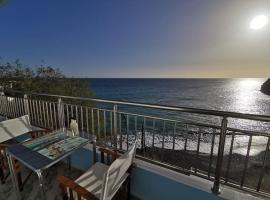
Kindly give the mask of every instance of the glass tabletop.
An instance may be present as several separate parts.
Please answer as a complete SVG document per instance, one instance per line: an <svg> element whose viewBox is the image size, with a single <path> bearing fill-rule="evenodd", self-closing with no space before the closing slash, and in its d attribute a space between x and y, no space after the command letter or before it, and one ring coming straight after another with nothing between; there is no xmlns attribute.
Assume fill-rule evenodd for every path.
<svg viewBox="0 0 270 200"><path fill-rule="evenodd" d="M67 132L68 131L58 130L46 135L32 140L28 141L12 146L8 148L8 152L14 157L32 169L35 170L48 167L69 155L74 151L79 148L84 146L89 143L89 139L86 139L79 136L70 136Z"/></svg>

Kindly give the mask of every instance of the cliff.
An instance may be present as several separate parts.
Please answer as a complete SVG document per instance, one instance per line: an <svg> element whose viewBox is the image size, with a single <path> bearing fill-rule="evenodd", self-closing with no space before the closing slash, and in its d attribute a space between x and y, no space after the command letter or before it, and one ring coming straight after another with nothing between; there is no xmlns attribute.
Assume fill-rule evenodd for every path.
<svg viewBox="0 0 270 200"><path fill-rule="evenodd" d="M265 81L261 87L261 92L263 92L265 94L270 95L270 77L266 82Z"/></svg>

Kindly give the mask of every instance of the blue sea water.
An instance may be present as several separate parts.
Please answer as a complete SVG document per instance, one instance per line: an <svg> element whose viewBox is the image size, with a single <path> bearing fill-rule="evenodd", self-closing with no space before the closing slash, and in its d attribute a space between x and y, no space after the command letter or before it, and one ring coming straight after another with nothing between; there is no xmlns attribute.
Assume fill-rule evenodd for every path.
<svg viewBox="0 0 270 200"><path fill-rule="evenodd" d="M270 96L264 94L260 91L260 87L266 79L247 79L243 78L241 79L90 79L91 87L97 98L147 103L198 108L245 113L266 115L270 115ZM199 122L204 122L210 124L217 125L221 124L220 118L216 118L212 116L208 116L185 114L177 112L162 112L155 110L151 113L151 116L159 116L170 119L185 120ZM232 128L237 128L243 130L259 131L269 133L270 129L270 124L251 120L234 119L230 117L228 126ZM253 137L252 143L253 155L264 150L267 140L265 137ZM237 149L240 154L245 154L247 145L249 140L248 136L240 136L234 141L238 145ZM209 146L210 136L205 136L205 147L200 148L205 152L209 152ZM145 114L146 110L133 110L130 108L129 112L133 112L141 114ZM226 142L226 147L230 147L230 135ZM196 146L196 138L190 145Z"/></svg>
<svg viewBox="0 0 270 200"><path fill-rule="evenodd" d="M261 84L267 79L248 79L242 78L244 79L91 79L91 87L97 98L116 100L122 100L147 103L162 104L174 106L185 106L190 107L212 109L224 111L231 111L236 112L257 114L270 115L270 97L260 92Z"/></svg>
<svg viewBox="0 0 270 200"><path fill-rule="evenodd" d="M197 108L211 109L223 111L228 111L253 114L270 115L270 96L264 94L260 91L260 87L266 79L250 78L240 78L238 79L90 79L91 87L96 97L104 99L117 100L167 105L176 106L181 106ZM184 116L178 113L163 113L163 116L159 112L159 116L169 118L180 119L199 120L203 122L217 123L212 117ZM238 121L232 118L232 123L241 126L236 128L261 129L261 124L254 121ZM129 111L137 112L131 108ZM156 110L154 114L158 114Z"/></svg>

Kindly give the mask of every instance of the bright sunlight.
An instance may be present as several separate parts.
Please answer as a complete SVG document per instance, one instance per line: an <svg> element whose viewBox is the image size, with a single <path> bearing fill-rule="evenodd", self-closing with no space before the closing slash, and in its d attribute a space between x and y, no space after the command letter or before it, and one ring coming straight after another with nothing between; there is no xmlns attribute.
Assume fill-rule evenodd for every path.
<svg viewBox="0 0 270 200"><path fill-rule="evenodd" d="M256 30L261 29L267 25L268 21L268 17L264 15L259 15L255 17L251 20L250 24L250 28L254 30Z"/></svg>

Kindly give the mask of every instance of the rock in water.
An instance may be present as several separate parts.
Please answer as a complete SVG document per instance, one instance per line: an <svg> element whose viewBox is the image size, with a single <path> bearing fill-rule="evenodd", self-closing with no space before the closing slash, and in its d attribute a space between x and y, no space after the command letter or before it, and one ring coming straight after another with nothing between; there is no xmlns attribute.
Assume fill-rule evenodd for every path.
<svg viewBox="0 0 270 200"><path fill-rule="evenodd" d="M265 94L270 95L270 77L266 82L265 81L261 87L261 92L263 92Z"/></svg>

